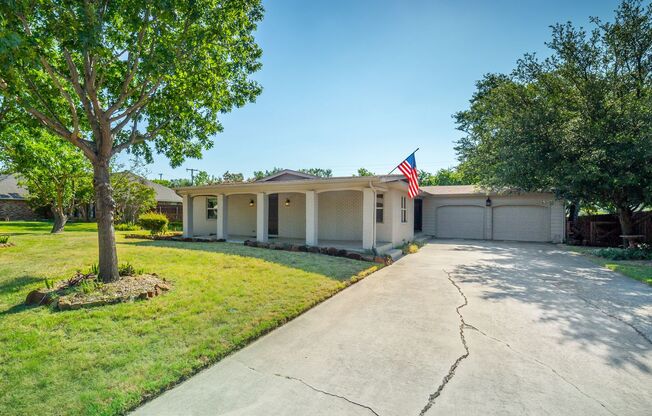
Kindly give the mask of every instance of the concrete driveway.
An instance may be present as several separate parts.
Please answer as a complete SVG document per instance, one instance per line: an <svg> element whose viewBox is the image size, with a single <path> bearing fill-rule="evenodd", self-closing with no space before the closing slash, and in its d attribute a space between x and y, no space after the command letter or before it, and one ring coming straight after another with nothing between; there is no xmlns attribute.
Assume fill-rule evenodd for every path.
<svg viewBox="0 0 652 416"><path fill-rule="evenodd" d="M437 240L359 283L136 410L137 415L494 415L650 415L652 398L652 287L596 266L584 258L551 245Z"/></svg>

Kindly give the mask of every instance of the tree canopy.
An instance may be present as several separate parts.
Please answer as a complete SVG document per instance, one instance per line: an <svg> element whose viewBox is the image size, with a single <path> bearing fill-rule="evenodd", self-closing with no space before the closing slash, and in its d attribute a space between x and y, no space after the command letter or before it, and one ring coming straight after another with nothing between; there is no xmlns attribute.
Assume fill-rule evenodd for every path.
<svg viewBox="0 0 652 416"><path fill-rule="evenodd" d="M479 81L469 109L455 114L458 128L466 134L456 147L463 167L486 186L496 188L507 187L529 191L550 190L570 200L613 207L620 215L623 233L630 233L632 211L651 201L652 187L652 5L644 6L638 0L626 0L616 9L614 22L604 22L596 18L591 18L594 28L588 32L569 23L552 25L552 39L547 44L551 52L550 58L541 60L532 55L524 55L511 74L489 74Z"/></svg>
<svg viewBox="0 0 652 416"><path fill-rule="evenodd" d="M55 219L51 233L61 232L74 209L81 204L90 202L92 198L92 175L91 166L80 151L70 144L39 128L26 129L19 125L5 125L0 134L0 160L8 171L18 175L19 181L29 192L28 202L35 207L49 207Z"/></svg>
<svg viewBox="0 0 652 416"><path fill-rule="evenodd" d="M475 183L457 168L442 168L433 174L423 170L419 170L419 182L421 186L433 186L456 185L467 185Z"/></svg>
<svg viewBox="0 0 652 416"><path fill-rule="evenodd" d="M150 161L154 152L166 154L172 166L178 166L188 157L199 158L203 150L212 147L212 136L222 130L218 115L255 100L262 87L249 76L261 67L260 58L262 53L253 36L257 23L264 17L260 0L198 0L187 2L114 0L110 1L51 1L17 0L0 2L0 93L2 106L0 113L17 112L38 121L43 127L79 148L93 165L99 249L99 275L105 282L119 279L113 222L115 208L110 181L110 162L115 154L127 150Z"/></svg>

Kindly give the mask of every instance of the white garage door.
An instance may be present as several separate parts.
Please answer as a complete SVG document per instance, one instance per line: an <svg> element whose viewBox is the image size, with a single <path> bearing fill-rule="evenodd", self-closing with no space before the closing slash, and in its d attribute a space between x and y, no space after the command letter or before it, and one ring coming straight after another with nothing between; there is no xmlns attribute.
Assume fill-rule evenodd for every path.
<svg viewBox="0 0 652 416"><path fill-rule="evenodd" d="M493 240L500 240L527 241L539 242L550 241L550 208L539 206L500 206L493 208Z"/></svg>
<svg viewBox="0 0 652 416"><path fill-rule="evenodd" d="M476 206L442 206L437 209L436 214L436 237L441 238L484 239L484 222L485 208Z"/></svg>

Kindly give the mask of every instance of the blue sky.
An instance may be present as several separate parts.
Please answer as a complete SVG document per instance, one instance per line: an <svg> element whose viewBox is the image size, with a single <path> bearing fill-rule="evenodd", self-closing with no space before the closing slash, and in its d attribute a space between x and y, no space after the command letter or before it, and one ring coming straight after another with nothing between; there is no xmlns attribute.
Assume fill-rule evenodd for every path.
<svg viewBox="0 0 652 416"><path fill-rule="evenodd" d="M418 146L417 161L420 168L431 171L456 165L454 142L460 137L451 115L467 107L475 82L488 72L509 72L525 51L546 55L545 41L550 37L549 25L570 20L579 25L589 26L588 15L610 19L618 1L468 1L359 1L313 1L277 0L265 2L265 19L259 26L257 39L263 50L263 69L254 76L263 86L264 91L257 101L222 117L224 132L215 137L215 146L200 160L188 160L181 168L171 169L165 157L157 156L154 164L147 167L150 177L176 178L189 176L185 169L191 167L219 175L225 171L242 172L247 178L255 170L269 169L275 166L294 169L312 167L331 168L336 176L351 175L361 166L383 175Z"/></svg>

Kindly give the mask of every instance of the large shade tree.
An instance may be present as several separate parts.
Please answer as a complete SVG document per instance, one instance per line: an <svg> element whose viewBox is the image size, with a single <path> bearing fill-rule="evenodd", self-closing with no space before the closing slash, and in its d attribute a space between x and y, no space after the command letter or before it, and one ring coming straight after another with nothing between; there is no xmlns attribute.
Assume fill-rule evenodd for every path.
<svg viewBox="0 0 652 416"><path fill-rule="evenodd" d="M516 69L510 75L490 74L479 82L469 109L456 114L457 127L467 134L458 143L457 150L463 167L485 186L497 188L507 187L525 190L553 190L569 200L611 207L618 213L623 234L631 234L633 211L651 202L652 192L652 5L644 6L638 0L626 0L617 8L613 23L592 19L595 28L589 33L568 23L552 26L551 57L542 61L529 54L519 61Z"/></svg>
<svg viewBox="0 0 652 416"><path fill-rule="evenodd" d="M93 166L99 246L99 274L104 281L118 280L118 276L113 219L115 206L110 183L110 161L117 153L127 150L151 160L153 152L164 153L175 167L188 157L200 157L202 150L212 147L212 135L222 130L217 115L254 100L262 88L249 76L260 68L261 51L253 37L257 22L262 19L263 11L259 0L198 0L187 2L144 0L101 0L71 1L1 0L0 5L0 90L3 106L16 109L36 120L45 128L79 148Z"/></svg>
<svg viewBox="0 0 652 416"><path fill-rule="evenodd" d="M35 207L50 207L54 220L51 233L62 233L69 217L80 204L89 201L92 190L91 178L92 176L90 164L77 148L41 128L26 128L20 123L4 125L0 132L0 160L7 170L18 175L19 183L28 190L28 202Z"/></svg>

